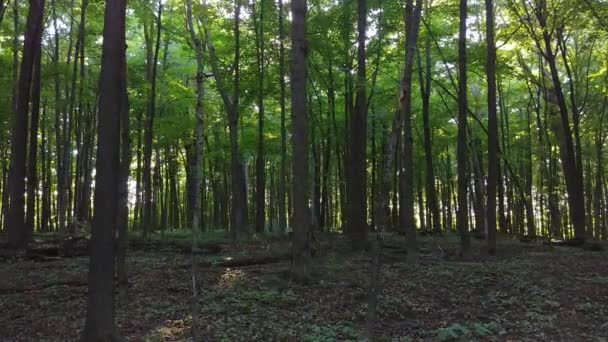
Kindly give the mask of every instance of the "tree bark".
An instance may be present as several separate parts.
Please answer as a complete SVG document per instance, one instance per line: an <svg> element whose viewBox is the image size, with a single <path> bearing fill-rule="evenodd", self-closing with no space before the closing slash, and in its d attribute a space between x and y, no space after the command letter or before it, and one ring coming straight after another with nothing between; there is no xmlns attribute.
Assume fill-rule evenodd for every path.
<svg viewBox="0 0 608 342"><path fill-rule="evenodd" d="M255 195L256 209L255 228L256 232L260 234L264 232L266 215L265 210L266 185L265 168L264 141L264 101L265 89L264 76L265 70L264 63L265 65L264 22L265 0L259 0L259 15L256 15L255 10L253 16L256 28L256 50L258 87L257 91L258 129L256 159L256 191Z"/></svg>
<svg viewBox="0 0 608 342"><path fill-rule="evenodd" d="M28 130L28 116L33 73L36 56L40 55L44 10L44 0L30 0L30 8L27 18L26 29L18 88L16 107L13 115L11 131L11 152L8 182L9 200L9 210L6 225L7 235L9 244L15 248L22 248L27 245L32 236L25 223L25 204L24 197L25 189L27 144Z"/></svg>
<svg viewBox="0 0 608 342"><path fill-rule="evenodd" d="M146 112L145 128L144 129L143 176L142 176L144 188L143 206L142 231L143 237L147 239L150 229L153 229L153 206L152 173L151 166L154 120L156 108L156 89L157 67L159 55L162 24L163 3L159 0L158 5L158 11L156 23L156 34L154 54L151 61L146 61L153 64L148 68L151 68L149 81L151 85Z"/></svg>
<svg viewBox="0 0 608 342"><path fill-rule="evenodd" d="M357 0L358 7L357 11L358 15L357 24L358 32L357 45L357 78L355 107L349 120L349 138L348 169L349 173L346 179L347 183L347 196L348 210L346 220L348 226L347 231L349 235L354 249L363 249L367 241L368 228L367 221L367 192L366 152L367 140L367 123L366 62L366 48L365 44L367 23L367 0Z"/></svg>
<svg viewBox="0 0 608 342"><path fill-rule="evenodd" d="M458 131L457 152L458 174L458 196L457 219L457 227L460 233L461 245L461 256L467 258L470 256L470 239L468 225L468 209L467 192L469 180L468 170L467 131L467 70L466 35L467 29L467 0L459 0L459 16L460 20L459 25L458 64L459 74L458 83L459 87L458 100Z"/></svg>
<svg viewBox="0 0 608 342"><path fill-rule="evenodd" d="M294 230L292 245L292 259L291 272L294 277L301 281L308 281L311 275L310 228L310 216L308 184L308 131L306 83L307 79L306 69L308 46L306 35L306 15L307 9L306 0L291 0L292 22L292 64L291 71L292 109L293 163L293 202L294 210L293 224Z"/></svg>
<svg viewBox="0 0 608 342"><path fill-rule="evenodd" d="M428 222L434 232L439 234L441 231L440 216L436 191L433 157L432 142L431 143L432 135L431 126L429 117L430 115L430 101L432 74L431 76L432 67L430 41L427 37L425 44L425 65L423 70L420 55L418 53L418 63L420 86L422 101L423 133L424 131L424 147L426 171L426 187L427 205L431 215L431 222Z"/></svg>
<svg viewBox="0 0 608 342"><path fill-rule="evenodd" d="M197 72L196 77L196 92L197 96L196 109L196 123L194 139L194 160L191 171L194 185L194 201L192 211L192 221L190 222L192 231L192 271L191 275L192 287L192 323L191 334L194 342L198 340L198 289L197 266L196 255L198 251L198 232L200 229L200 197L202 174L204 119L203 105L204 93L203 83L204 81L203 56L203 48L204 46L195 30L192 17L192 0L187 0L187 14L188 30L190 34L190 38L194 47L196 55Z"/></svg>
<svg viewBox="0 0 608 342"><path fill-rule="evenodd" d="M95 210L90 248L90 261L88 281L89 285L85 328L82 334L82 341L120 341L114 322L114 248L117 213L119 175L120 133L121 112L124 108L123 101L125 97L124 93L125 75L122 71L125 64L125 24L126 0L106 1L104 25L102 55L102 69L100 79L97 163L96 167Z"/></svg>
<svg viewBox="0 0 608 342"><path fill-rule="evenodd" d="M285 39L284 16L284 7L283 0L279 0L278 4L279 18L279 69L280 101L280 125L281 143L280 148L281 154L278 190L279 229L284 232L287 226L286 207L285 201L286 199L286 183L287 171L286 122L286 101L285 62L285 50L284 43Z"/></svg>
<svg viewBox="0 0 608 342"><path fill-rule="evenodd" d="M25 219L26 235L26 240L32 239L35 226L36 208L35 203L39 181L37 169L38 135L40 111L40 104L41 52L39 48L35 57L34 68L33 81L31 89L31 111L29 135L29 150L27 166L27 210Z"/></svg>

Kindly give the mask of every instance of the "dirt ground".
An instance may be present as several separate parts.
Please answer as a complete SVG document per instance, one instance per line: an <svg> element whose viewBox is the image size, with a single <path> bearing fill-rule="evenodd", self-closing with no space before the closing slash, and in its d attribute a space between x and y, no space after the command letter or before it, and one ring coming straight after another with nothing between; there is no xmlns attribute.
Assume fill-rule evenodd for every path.
<svg viewBox="0 0 608 342"><path fill-rule="evenodd" d="M551 247L537 243L524 244L517 241L501 241L497 257L478 257L465 261L450 256L456 249L455 239L422 237L416 265L404 263L403 241L397 237L388 240L382 254L381 289L375 331L379 341L604 341L608 338L608 252L594 252L568 247ZM288 279L287 241L258 241L235 246L222 246L222 252L200 256L200 306L201 334L205 341L363 341L370 259L365 253L356 254L345 252L340 237L323 241L314 261L314 281L308 285L301 285ZM0 341L76 341L84 325L86 306L87 256L40 260L0 259ZM117 303L117 327L127 341L188 341L190 322L190 256L182 251L156 244L150 248L135 248L128 254L129 286L127 303ZM226 261L253 260L249 266L226 267ZM480 255L479 242L475 242L476 255Z"/></svg>

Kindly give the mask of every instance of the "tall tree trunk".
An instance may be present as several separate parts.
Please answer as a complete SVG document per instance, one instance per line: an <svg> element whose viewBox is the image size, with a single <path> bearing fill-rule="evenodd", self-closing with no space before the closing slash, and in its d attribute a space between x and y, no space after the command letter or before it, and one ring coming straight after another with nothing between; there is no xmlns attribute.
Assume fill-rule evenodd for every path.
<svg viewBox="0 0 608 342"><path fill-rule="evenodd" d="M552 34L549 30L547 21L548 11L546 7L546 3L542 2L535 10L535 14L542 31L542 42L536 42L549 67L551 79L553 83L553 87L547 87L547 95L548 101L556 105L559 109L561 127L559 137L562 142L560 145L560 153L565 177L565 181L568 194L568 201L570 212L570 220L574 228L575 238L582 240L586 240L585 217L585 209L583 180L582 171L577 165L573 139L568 110L563 91L555 56L553 49ZM544 48L540 45L544 43Z"/></svg>
<svg viewBox="0 0 608 342"><path fill-rule="evenodd" d="M241 0L235 0L235 18L234 29L235 51L233 64L234 76L234 92L231 99L225 83L221 76L218 61L208 28L205 28L205 33L209 55L210 65L217 83L218 90L228 114L228 124L230 140L231 168L231 188L232 190L230 223L232 240L236 243L237 232L245 230L248 222L247 213L247 194L245 174L245 170L242 163L238 137L239 107L240 63L240 22Z"/></svg>
<svg viewBox="0 0 608 342"><path fill-rule="evenodd" d="M114 323L114 251L115 229L117 220L118 186L120 179L119 167L121 111L124 109L125 75L123 71L125 64L125 25L126 1L122 0L106 1L104 25L100 85L98 140L95 198L94 203L95 208L90 249L90 261L88 281L89 285L85 328L82 334L82 341L121 341Z"/></svg>
<svg viewBox="0 0 608 342"><path fill-rule="evenodd" d="M405 57L404 78L401 85L401 96L399 106L399 110L396 111L393 123L392 132L387 138L387 143L384 144L385 148L385 155L383 168L381 173L382 177L379 181L378 197L375 208L378 228L381 230L388 228L388 218L389 210L388 201L390 189L390 184L394 174L395 159L399 156L397 152L403 123L403 116L401 112L403 107L405 98L411 89L411 83L406 83L406 73L410 74L409 80L411 81L411 73L413 69L413 64L421 12L422 0L417 0L415 8L412 0L406 1L406 50ZM396 208L396 199L393 197L393 208ZM410 250L407 255L411 255ZM393 194L396 194L396 188Z"/></svg>
<svg viewBox="0 0 608 342"><path fill-rule="evenodd" d="M459 16L460 20L459 25L458 64L459 74L458 83L459 87L458 100L458 131L457 152L458 174L458 193L457 226L461 239L461 255L467 259L470 255L470 239L468 225L468 211L467 190L469 179L467 164L468 164L467 139L467 73L467 55L466 50L467 16L467 0L459 0Z"/></svg>
<svg viewBox="0 0 608 342"><path fill-rule="evenodd" d="M43 123L41 133L41 145L40 149L41 157L41 185L42 189L41 200L40 231L45 232L50 231L50 195L51 191L50 172L50 156L47 149L50 147L49 135L47 132L47 125ZM41 120L46 124L47 114L46 105L43 109Z"/></svg>
<svg viewBox="0 0 608 342"><path fill-rule="evenodd" d="M257 233L264 233L265 223L265 199L266 195L265 182L265 167L264 144L264 101L265 89L264 76L265 70L264 63L265 65L264 22L265 0L260 0L259 16L255 14L255 7L254 10L254 18L256 29L256 50L258 86L257 92L258 128L256 159L256 210L255 229Z"/></svg>
<svg viewBox="0 0 608 342"><path fill-rule="evenodd" d="M38 135L40 108L40 100L41 52L39 48L35 57L34 68L33 81L31 89L31 111L29 135L29 150L27 166L27 201L26 205L27 209L25 220L25 224L27 233L26 239L30 240L34 231L35 225L36 208L35 203L39 181L37 169Z"/></svg>
<svg viewBox="0 0 608 342"><path fill-rule="evenodd" d="M430 39L425 39L425 66L423 70L420 55L418 53L418 63L420 86L422 101L422 110L424 141L424 147L426 171L426 192L428 209L431 216L430 228L436 233L441 233L440 216L436 191L434 168L433 162L432 137L431 127L429 118L430 114L430 101L432 74L431 76L432 67L430 43Z"/></svg>
<svg viewBox="0 0 608 342"><path fill-rule="evenodd" d="M347 183L347 197L348 209L347 216L348 232L352 242L352 248L361 249L366 245L368 232L367 219L367 198L366 194L367 184L367 162L366 158L367 134L367 123L366 62L366 48L365 44L367 23L367 0L358 0L358 16L357 25L358 31L357 64L357 79L355 108L353 114L349 119L349 156Z"/></svg>
<svg viewBox="0 0 608 342"><path fill-rule="evenodd" d="M120 72L121 76L121 92L120 129L120 151L119 174L117 194L118 198L117 205L117 215L116 228L117 234L116 265L117 281L119 297L122 303L126 305L128 285L128 278L126 264L126 256L128 240L128 219L129 209L128 205L129 197L129 181L131 157L131 149L129 115L129 101L127 91L127 65L126 57L124 57Z"/></svg>
<svg viewBox="0 0 608 342"><path fill-rule="evenodd" d="M151 85L148 101L148 105L146 109L146 116L144 132L143 173L143 180L144 190L142 228L143 237L147 239L150 229L153 229L153 219L154 211L153 206L152 181L152 175L151 164L154 120L156 108L156 89L157 67L159 55L162 24L163 3L159 0L158 5L158 11L156 23L156 34L154 54L151 62L152 62L151 68L149 81Z"/></svg>
<svg viewBox="0 0 608 342"><path fill-rule="evenodd" d="M403 164L400 181L403 190L402 213L401 221L405 226L402 227L406 233L407 239L407 257L410 262L414 261L416 257L417 244L416 239L416 229L414 219L414 184L413 139L411 113L411 100L413 63L420 22L422 0L417 0L415 8L412 1L406 1L406 45L405 64L401 84L398 115L402 116L404 129L403 142Z"/></svg>
<svg viewBox="0 0 608 342"><path fill-rule="evenodd" d="M191 224L192 234L192 271L191 275L192 287L192 327L191 334L194 342L198 340L198 296L197 265L196 256L198 249L198 232L200 229L200 197L202 173L204 120L203 104L204 94L203 83L204 79L203 58L203 44L195 30L192 17L192 5L191 0L187 0L187 16L188 28L193 45L195 49L197 66L196 83L197 102L196 105L196 124L194 140L194 157L195 161L192 165L193 169L191 170L194 184L194 201L192 211L193 211Z"/></svg>
<svg viewBox="0 0 608 342"><path fill-rule="evenodd" d="M287 172L286 121L286 101L285 62L285 50L284 43L285 39L284 8L283 0L279 0L278 4L279 18L279 69L280 101L280 125L281 143L280 148L281 154L278 190L279 229L284 232L287 226L285 199L286 200L286 183Z"/></svg>
<svg viewBox="0 0 608 342"><path fill-rule="evenodd" d="M26 246L33 234L25 224L24 194L26 189L25 185L28 127L28 116L33 73L36 57L41 54L41 42L43 26L44 6L44 0L30 0L30 7L26 24L26 29L18 87L18 91L16 109L13 114L11 133L11 145L10 167L8 180L9 200L9 211L6 224L9 245L15 248L22 248Z"/></svg>
<svg viewBox="0 0 608 342"><path fill-rule="evenodd" d="M496 254L496 233L497 229L496 204L497 189L499 180L499 165L498 151L499 147L498 132L497 107L496 86L496 52L494 28L494 0L485 0L486 20L486 47L487 51L486 64L487 90L488 122L488 167L487 190L486 217L486 226L487 252L491 255Z"/></svg>
<svg viewBox="0 0 608 342"><path fill-rule="evenodd" d="M291 273L297 280L307 281L311 276L310 225L310 216L308 184L308 131L306 83L307 79L306 70L308 46L306 35L306 17L307 7L306 0L291 0L292 20L292 65L291 69L292 109L293 163L293 202L294 210L293 224L294 230L292 245L292 258Z"/></svg>

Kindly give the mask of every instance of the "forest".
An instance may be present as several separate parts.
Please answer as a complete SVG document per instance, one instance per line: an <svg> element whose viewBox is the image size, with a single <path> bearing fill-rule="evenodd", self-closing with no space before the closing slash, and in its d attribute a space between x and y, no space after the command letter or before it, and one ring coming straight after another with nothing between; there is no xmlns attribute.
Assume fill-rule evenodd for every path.
<svg viewBox="0 0 608 342"><path fill-rule="evenodd" d="M0 0L0 145L0 341L606 341L608 332L608 156L608 0Z"/></svg>

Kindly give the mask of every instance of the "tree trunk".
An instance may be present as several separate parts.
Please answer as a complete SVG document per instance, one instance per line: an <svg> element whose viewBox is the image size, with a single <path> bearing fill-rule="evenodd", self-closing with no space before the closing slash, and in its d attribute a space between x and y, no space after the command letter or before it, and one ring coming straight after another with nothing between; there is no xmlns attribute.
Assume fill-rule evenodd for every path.
<svg viewBox="0 0 608 342"><path fill-rule="evenodd" d="M148 57L147 63L153 63L147 67L151 68L148 81L152 84L151 85L148 101L148 105L146 109L146 116L144 132L143 173L143 180L144 190L142 228L143 237L147 239L150 229L153 229L153 212L152 175L151 164L154 120L156 108L156 88L157 68L159 55L162 24L163 3L159 0L158 5L158 12L156 24L157 33L156 31L155 50L151 61Z"/></svg>
<svg viewBox="0 0 608 342"><path fill-rule="evenodd" d="M487 183L486 222L487 233L486 238L488 242L488 254L492 255L496 254L496 194L499 180L498 137L498 120L496 112L496 46L494 40L494 0L485 0L486 8L486 47L487 51L486 62L486 74L488 86L487 94L488 108L488 178Z"/></svg>
<svg viewBox="0 0 608 342"><path fill-rule="evenodd" d="M265 199L266 195L265 182L265 166L264 143L264 104L265 86L264 81L265 65L264 22L265 0L260 0L259 16L255 14L255 7L253 16L256 28L256 50L258 86L257 92L258 128L256 159L256 208L255 229L257 233L264 233L266 215L265 210Z"/></svg>
<svg viewBox="0 0 608 342"><path fill-rule="evenodd" d="M37 169L38 135L39 124L40 104L41 52L39 48L35 57L33 80L31 91L31 113L29 135L29 150L27 166L27 211L25 220L26 234L26 240L32 240L35 224L36 208L35 203L39 181Z"/></svg>
<svg viewBox="0 0 608 342"><path fill-rule="evenodd" d="M118 198L117 205L117 214L116 229L117 235L116 264L118 289L120 301L125 305L127 300L128 278L126 264L126 256L128 240L128 219L129 209L128 205L129 195L129 180L131 157L130 146L131 148L129 117L129 101L127 91L127 69L126 58L123 58L123 63L120 70L121 76L121 92L120 129L120 151L119 174L117 194Z"/></svg>
<svg viewBox="0 0 608 342"><path fill-rule="evenodd" d="M348 232L354 249L362 249L366 245L368 232L366 195L367 181L366 162L367 120L366 65L366 49L365 45L367 21L367 0L358 0L358 18L357 23L358 31L357 64L358 62L355 108L353 114L349 119L349 145L348 162L347 191L348 215L346 219L348 226Z"/></svg>
<svg viewBox="0 0 608 342"><path fill-rule="evenodd" d="M279 69L280 101L280 125L281 143L280 148L281 154L278 190L279 229L285 232L287 225L285 199L286 201L286 183L285 185L287 174L287 157L286 153L287 149L286 144L286 104L285 59L285 50L284 43L285 39L284 16L284 8L283 0L279 0L278 4L279 18Z"/></svg>
<svg viewBox="0 0 608 342"><path fill-rule="evenodd" d="M432 135L431 126L429 118L430 114L430 101L432 74L431 76L432 67L430 43L430 39L427 38L425 42L425 66L423 70L420 55L418 53L418 63L420 86L422 101L423 133L424 131L424 147L426 171L426 192L428 209L430 213L431 221L427 223L435 233L441 233L440 216L436 191L433 160L432 141L431 143Z"/></svg>
<svg viewBox="0 0 608 342"><path fill-rule="evenodd" d="M25 193L26 164L28 129L28 116L33 74L36 56L41 54L41 42L43 26L44 6L44 0L30 0L30 8L27 18L26 29L18 88L18 93L16 107L13 116L11 131L11 147L10 168L8 180L9 200L9 209L6 226L8 241L13 248L22 248L26 246L31 238L33 232L29 231L25 223L24 193Z"/></svg>
<svg viewBox="0 0 608 342"><path fill-rule="evenodd" d="M200 229L200 197L202 174L204 119L203 104L204 94L203 83L204 79L203 58L203 44L195 30L192 17L192 5L191 0L187 0L187 14L188 30L190 34L190 38L195 49L197 66L196 83L197 102L196 105L196 124L194 140L194 160L191 171L193 179L194 189L194 201L192 211L192 221L190 222L192 231L192 271L191 275L192 287L192 323L191 334L194 342L198 340L198 288L196 255L198 251L198 232Z"/></svg>
<svg viewBox="0 0 608 342"><path fill-rule="evenodd" d="M458 83L459 87L458 100L458 131L457 152L458 174L458 193L457 226L461 239L461 256L468 258L470 255L470 241L468 225L468 204L467 200L468 174L467 166L468 162L467 141L467 74L466 34L467 22L467 0L459 0L459 7L460 18L459 29L459 55L458 60L459 76Z"/></svg>
<svg viewBox="0 0 608 342"><path fill-rule="evenodd" d="M123 69L125 65L125 23L126 1L122 0L106 1L105 13L100 84L97 163L96 167L95 210L90 248L90 261L88 281L89 285L85 328L82 335L82 341L119 341L120 339L114 323L114 246L117 212L119 175L120 131L121 112L124 108L125 76Z"/></svg>
<svg viewBox="0 0 608 342"><path fill-rule="evenodd" d="M541 7L536 9L535 14L542 30L542 40L544 44L544 50L542 54L549 67L551 79L553 83L553 87L547 89L547 95L548 101L556 105L559 109L560 116L561 134L560 154L562 161L568 195L568 201L570 212L570 219L574 228L575 238L582 240L586 240L585 217L585 212L584 191L582 175L582 170L577 166L573 140L567 104L566 104L553 48L552 36L547 27L547 13L546 4L542 3ZM539 48L541 43L537 42Z"/></svg>
<svg viewBox="0 0 608 342"><path fill-rule="evenodd" d="M235 7L235 19L234 28L235 52L233 64L234 76L234 92L231 99L224 81L221 77L218 61L208 28L205 28L205 33L209 55L210 64L216 81L219 92L225 107L228 112L228 122L230 141L231 165L231 186L232 190L230 223L232 240L236 243L237 232L246 230L248 220L247 215L247 194L245 172L242 162L238 138L239 106L240 64L240 22L241 0L236 0Z"/></svg>
<svg viewBox="0 0 608 342"><path fill-rule="evenodd" d="M306 0L291 0L292 22L292 64L291 71L292 107L293 164L293 201L294 211L293 224L294 230L292 245L292 259L291 272L294 277L301 281L307 281L311 276L310 227L310 214L308 190L308 132L306 82L307 78L306 69L308 46L306 35L306 14L307 10Z"/></svg>

